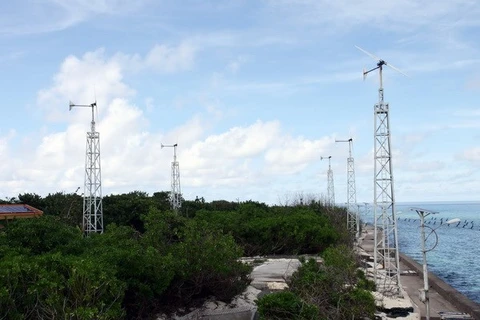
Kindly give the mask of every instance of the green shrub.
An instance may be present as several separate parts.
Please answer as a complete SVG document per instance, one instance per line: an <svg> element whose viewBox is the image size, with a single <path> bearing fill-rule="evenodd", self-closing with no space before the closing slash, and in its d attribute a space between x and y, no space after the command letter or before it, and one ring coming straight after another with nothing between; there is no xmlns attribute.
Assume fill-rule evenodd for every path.
<svg viewBox="0 0 480 320"><path fill-rule="evenodd" d="M83 256L94 258L115 268L115 274L118 279L126 284L125 295L123 301L123 306L127 312L127 317L145 316L157 308L161 303L160 299L170 285L175 273L174 269L175 265L172 255L162 255L158 250L151 246L143 245L139 240L140 235L134 228L123 226L117 226L113 224L108 226L107 231L103 234L95 234L85 239L85 244L89 249Z"/></svg>
<svg viewBox="0 0 480 320"><path fill-rule="evenodd" d="M346 319L357 319L363 317L368 317L372 318L376 310L375 300L371 292L366 290L357 288L352 288L354 289L348 291L344 301L338 306L343 309L341 312Z"/></svg>
<svg viewBox="0 0 480 320"><path fill-rule="evenodd" d="M248 276L252 268L238 261L243 252L241 247L236 244L232 236L223 233L202 220L189 220L170 211L163 212L153 209L143 217L146 230L141 239L142 245L154 248L164 256L175 257L172 261L173 278L167 290L162 296L163 308L172 307L183 307L192 305L209 296L214 296L218 299L227 301L237 294L242 292L250 282Z"/></svg>
<svg viewBox="0 0 480 320"><path fill-rule="evenodd" d="M228 301L245 289L250 281L248 276L251 270L250 266L244 264L238 260L242 255L242 250L235 242L232 236L226 235L217 230L210 230L205 222L191 222L186 224L185 228L179 233L180 241L170 247L171 253L176 256L175 279L169 292L186 302L190 302L194 298L214 295L218 300Z"/></svg>
<svg viewBox="0 0 480 320"><path fill-rule="evenodd" d="M57 252L61 252L65 254L76 253L83 250L80 244L82 237L82 232L77 228L68 226L56 217L45 215L38 218L24 219L20 219L10 222L5 230L5 242L8 246L13 247L20 248L24 251L28 251L31 255L37 255L53 251Z"/></svg>
<svg viewBox="0 0 480 320"><path fill-rule="evenodd" d="M292 276L289 283L290 290L308 303L317 306L320 316L328 319L337 320L367 317L372 317L375 311L375 302L371 292L364 289L362 285L370 285L364 277L363 273L358 273L354 255L352 249L342 246L336 247L328 248L322 255L324 260L323 264L316 262L313 258L306 261L302 261L302 265Z"/></svg>
<svg viewBox="0 0 480 320"><path fill-rule="evenodd" d="M107 227L113 223L120 226L128 226L133 228L142 232L144 231L144 227L142 219L142 216L148 213L151 207L153 207L156 203L153 198L149 197L147 193L139 191L135 191L124 194L116 195L108 195L103 198L103 206L104 222Z"/></svg>
<svg viewBox="0 0 480 320"><path fill-rule="evenodd" d="M142 220L145 226L146 231L142 236L141 242L145 245L152 246L159 250L163 254L168 252L173 244L180 242L180 236L182 231L185 227L187 219L178 215L172 211L161 211L152 208L146 215L142 216Z"/></svg>
<svg viewBox="0 0 480 320"><path fill-rule="evenodd" d="M376 285L374 281L372 280L368 280L365 275L364 271L360 269L358 269L356 273L357 275L358 282L357 283L357 288L362 289L369 291L376 291Z"/></svg>
<svg viewBox="0 0 480 320"><path fill-rule="evenodd" d="M335 229L331 225L328 218L324 215L316 213L311 209L304 207L268 207L264 205L252 203L239 204L238 209L230 212L201 210L196 213L195 220L206 221L211 227L232 235L237 243L241 245L248 256L259 255L285 254L317 253L336 243L339 237Z"/></svg>
<svg viewBox="0 0 480 320"><path fill-rule="evenodd" d="M258 312L260 316L260 319L271 320L314 320L318 319L319 310L316 306L305 302L299 297L293 293L288 291L283 291L276 293L268 294L257 300Z"/></svg>
<svg viewBox="0 0 480 320"><path fill-rule="evenodd" d="M79 319L129 319L148 318L157 313L194 305L213 295L225 302L244 290L249 283L250 267L238 261L244 253L250 255L312 253L324 252L325 265L321 265L313 260L305 261L291 280L291 291L267 296L259 302L269 314L264 319L343 319L348 316L363 316L371 312L368 280L356 273L356 266L350 250L346 247L325 249L341 241L346 243L344 216L332 209L321 206L270 207L257 202L236 203L225 201L206 203L200 200L192 202L179 213L169 211L168 192L155 193L152 197L145 193L136 191L127 194L104 197L104 223L115 222L106 226L105 233L84 237L79 227L73 228L64 224L77 225L81 219L81 197L73 194L55 193L44 199L35 195L26 194L20 197L44 206L45 214L43 218L14 221L7 224L0 236L0 283L0 319L72 318Z"/></svg>
<svg viewBox="0 0 480 320"><path fill-rule="evenodd" d="M124 313L121 306L125 285L114 276L115 271L111 266L92 259L87 259L71 256L64 256L60 253L50 253L37 256L16 255L0 260L0 308L0 318L15 319L88 319L119 319L123 317Z"/></svg>

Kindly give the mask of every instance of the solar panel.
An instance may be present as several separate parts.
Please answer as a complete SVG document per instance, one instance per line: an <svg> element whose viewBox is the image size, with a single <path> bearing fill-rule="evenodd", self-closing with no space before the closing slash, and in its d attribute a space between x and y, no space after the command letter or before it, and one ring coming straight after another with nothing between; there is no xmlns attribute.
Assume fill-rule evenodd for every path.
<svg viewBox="0 0 480 320"><path fill-rule="evenodd" d="M0 206L0 213L19 213L32 212L32 210L31 210L24 205L20 205L12 205Z"/></svg>

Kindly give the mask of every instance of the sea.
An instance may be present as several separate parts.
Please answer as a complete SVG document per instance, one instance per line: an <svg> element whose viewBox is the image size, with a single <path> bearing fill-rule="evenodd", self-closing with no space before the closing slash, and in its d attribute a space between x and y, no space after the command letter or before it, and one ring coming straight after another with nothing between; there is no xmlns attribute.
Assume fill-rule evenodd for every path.
<svg viewBox="0 0 480 320"><path fill-rule="evenodd" d="M435 274L451 286L475 302L480 303L480 202L424 202L420 203L395 203L396 210L399 250L422 265L420 217L412 208L420 208L433 212L425 218L425 232L427 239L426 243L427 255L428 271ZM373 222L373 213L370 205L370 210L360 210L363 220L367 222ZM447 220L457 219L461 221L446 225Z"/></svg>

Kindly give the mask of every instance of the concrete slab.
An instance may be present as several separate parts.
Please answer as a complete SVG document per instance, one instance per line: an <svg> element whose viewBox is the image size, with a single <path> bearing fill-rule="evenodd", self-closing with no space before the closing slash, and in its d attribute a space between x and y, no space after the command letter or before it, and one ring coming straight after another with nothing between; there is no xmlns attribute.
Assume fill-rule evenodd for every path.
<svg viewBox="0 0 480 320"><path fill-rule="evenodd" d="M268 259L262 264L254 268L251 274L252 281L251 285L256 288L262 290L268 289L273 290L282 290L288 287L286 281L298 268L301 264L298 259Z"/></svg>

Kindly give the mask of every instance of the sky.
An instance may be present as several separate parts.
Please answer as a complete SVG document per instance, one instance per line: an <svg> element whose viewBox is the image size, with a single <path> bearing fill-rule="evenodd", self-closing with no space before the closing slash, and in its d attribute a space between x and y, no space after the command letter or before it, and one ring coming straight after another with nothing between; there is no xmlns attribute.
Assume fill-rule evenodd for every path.
<svg viewBox="0 0 480 320"><path fill-rule="evenodd" d="M450 201L480 201L480 2L474 0L400 1L370 0L357 1L295 0L19 0L0 3L0 81L2 101L0 123L0 198L5 199L25 193L35 193L43 196L59 191L71 193L84 185L86 132L90 130L91 112L84 108L68 109L69 101L78 104L98 103L94 115L100 138L103 195L127 193L136 190L150 193L170 190L173 149L160 146L176 144L182 194L188 201L203 196L205 200L258 201L270 204L285 204L300 196L326 197L328 162L320 158L331 156L336 203L347 202L347 143L336 143L335 139L353 139L357 202L373 202L374 152L374 104L378 101L379 73L371 72L364 81L361 70L374 68L377 61L354 46L359 46L405 73L408 77L388 67L383 70L385 102L390 105L390 127L395 198L397 202Z"/></svg>

